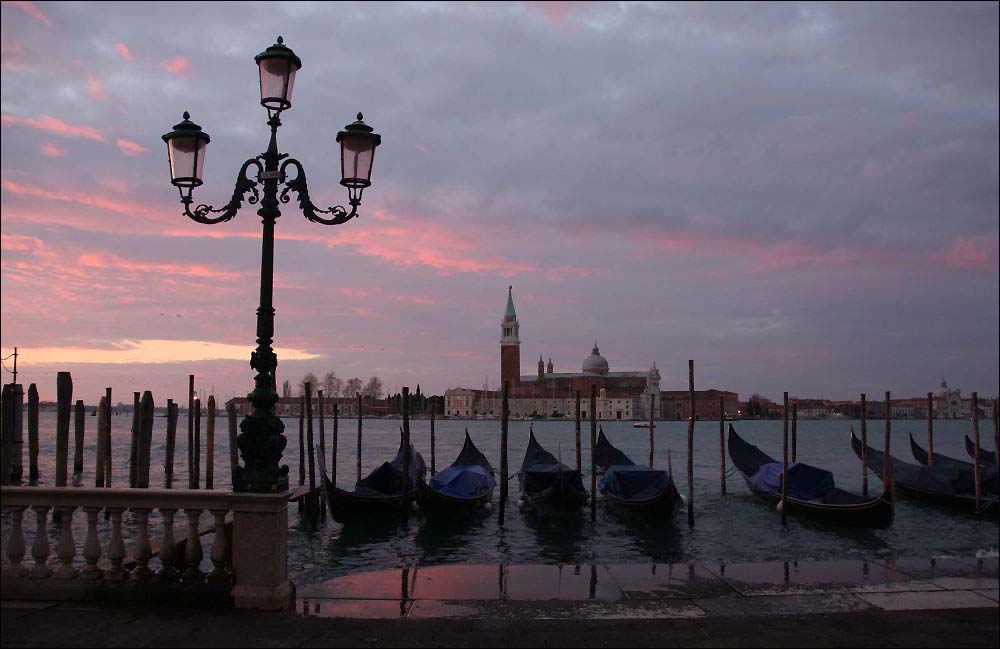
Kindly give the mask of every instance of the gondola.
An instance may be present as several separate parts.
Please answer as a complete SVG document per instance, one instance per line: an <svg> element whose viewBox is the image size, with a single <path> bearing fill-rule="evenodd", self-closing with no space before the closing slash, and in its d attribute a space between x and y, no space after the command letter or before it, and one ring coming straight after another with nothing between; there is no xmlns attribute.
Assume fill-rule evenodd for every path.
<svg viewBox="0 0 1000 649"><path fill-rule="evenodd" d="M935 454L935 464L931 466L913 464L891 457L891 475L893 487L897 493L921 501L959 508L968 511L975 511L975 499L974 486L967 473L947 464L939 464ZM882 479L885 457L884 453L868 446L865 453L867 468ZM989 497L984 494L980 513L995 515L1000 512L996 496ZM862 444L851 428L851 444L856 455L861 459L862 451Z"/></svg>
<svg viewBox="0 0 1000 649"><path fill-rule="evenodd" d="M426 513L455 514L485 511L491 502L496 483L493 474L493 468L485 457L474 444L466 430L463 448L454 462L447 468L433 476L428 483L418 485L418 501L420 506Z"/></svg>
<svg viewBox="0 0 1000 649"><path fill-rule="evenodd" d="M979 455L979 464L984 465L993 464L995 467L996 463L996 451L988 451L980 446ZM967 453L971 459L975 457L975 442L967 436L965 438L965 445Z"/></svg>
<svg viewBox="0 0 1000 649"><path fill-rule="evenodd" d="M670 517L674 515L679 507L681 499L670 474L664 470L658 470L637 465L625 454L610 443L601 429L594 452L595 463L603 472L599 485L599 489L609 507L622 512Z"/></svg>
<svg viewBox="0 0 1000 649"><path fill-rule="evenodd" d="M424 480L426 469L423 457L410 446L411 461L408 494L405 500L403 494L403 446L402 441L395 457L391 462L385 462L358 483L353 491L344 490L332 484L327 474L323 455L319 454L322 479L330 510L334 518L339 521L389 514L406 514L410 504L415 498Z"/></svg>
<svg viewBox="0 0 1000 649"><path fill-rule="evenodd" d="M961 485L971 485L971 492L974 496L975 480L974 467L972 463L935 453L933 467L945 467L965 475L961 479ZM1000 478L996 465L984 465L980 462L980 471L981 493L989 495L997 495L1000 491ZM911 433L910 438L911 452L918 463L925 466L930 465L928 452L917 444Z"/></svg>
<svg viewBox="0 0 1000 649"><path fill-rule="evenodd" d="M820 520L834 525L869 528L884 528L892 524L894 513L894 507L887 488L880 496L871 498L856 495L837 488L831 473L822 469L801 463L790 463L788 467L787 512L794 515L801 515ZM729 454L734 464L742 475L750 491L763 500L774 503L781 503L782 479L782 464L738 436L730 423L728 438Z"/></svg>
<svg viewBox="0 0 1000 649"><path fill-rule="evenodd" d="M580 471L568 467L560 462L540 445L531 430L529 434L529 444L518 476L522 492L521 499L524 510L547 516L556 516L576 513L587 503L587 493L583 485Z"/></svg>

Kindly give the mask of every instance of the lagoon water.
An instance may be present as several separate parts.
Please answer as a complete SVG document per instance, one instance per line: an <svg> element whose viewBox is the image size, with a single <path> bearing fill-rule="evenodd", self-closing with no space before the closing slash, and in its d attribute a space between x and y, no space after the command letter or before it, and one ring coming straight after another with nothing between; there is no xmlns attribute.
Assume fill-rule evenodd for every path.
<svg viewBox="0 0 1000 649"><path fill-rule="evenodd" d="M520 489L515 478L510 484L511 500L504 529L498 529L496 512L470 521L428 521L418 511L405 522L340 524L330 519L311 526L290 504L289 571L294 582L306 584L362 570L376 570L416 564L489 563L639 563L689 561L742 561L996 555L1000 542L1000 525L966 513L900 499L893 526L884 530L843 530L790 517L784 529L775 508L752 497L738 473L728 476L728 496L719 496L719 422L698 422L695 433L694 480L695 528L688 529L683 509L673 521L644 522L624 520L609 514L599 500L596 524L585 515L574 521L543 521L521 513L515 504ZM860 429L856 420L807 421L798 422L798 460L832 470L839 487L860 492L860 466L848 442L850 426ZM448 466L462 447L465 428L494 465L499 468L499 421L437 420L436 425L437 469ZM540 443L570 466L575 462L573 421L511 421L509 463L513 474L520 466L531 425ZM394 455L399 443L399 419L365 419L362 461L365 474ZM655 465L666 468L669 447L679 491L686 493L686 421L664 421L656 424ZM633 428L631 422L600 422L610 440L639 464L648 459L648 430ZM357 419L346 419L339 424L338 484L349 489L356 479ZM781 421L736 421L736 432L774 457L781 458ZM971 421L935 421L935 452L966 459L962 435L972 433ZM113 417L114 486L127 485L130 414ZM40 417L40 465L43 484L52 484L55 459L55 413L43 412ZM899 420L892 423L892 446L895 456L911 461L908 432L926 447L926 422L919 420ZM216 421L215 488L230 489L226 418L224 412ZM162 486L166 419L156 417L150 485ZM179 417L174 487L187 487L186 414ZM293 485L298 482L298 419L284 419L289 443L285 455ZM93 486L96 418L88 416L82 485ZM411 422L412 441L430 467L429 420ZM883 421L869 421L870 444L881 449L884 433ZM589 465L589 423L583 423L583 470ZM992 426L981 421L983 446L992 449ZM78 546L82 543L85 528L82 514L74 518ZM29 547L34 534L33 517L26 513L24 527ZM332 420L326 419L327 464L331 453ZM3 513L2 538L5 547L10 516ZM868 480L873 493L882 489L877 476ZM123 526L127 541L134 532L134 524ZM25 440L25 477L27 473L27 444ZM313 425L318 445L318 420ZM51 529L54 553L56 528ZM150 533L159 534L155 520ZM202 449L203 472L207 455Z"/></svg>

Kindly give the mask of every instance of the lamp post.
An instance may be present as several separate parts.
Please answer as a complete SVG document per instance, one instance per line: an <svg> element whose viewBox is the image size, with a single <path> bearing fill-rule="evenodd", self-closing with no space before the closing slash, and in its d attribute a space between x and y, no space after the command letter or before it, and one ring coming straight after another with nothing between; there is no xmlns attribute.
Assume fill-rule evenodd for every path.
<svg viewBox="0 0 1000 649"><path fill-rule="evenodd" d="M338 133L336 139L341 149L341 184L347 188L350 211L341 206L320 209L310 200L305 172L300 162L277 150L277 135L281 113L291 107L291 97L296 71L301 68L301 61L279 36L276 43L254 58L259 67L261 103L268 111L268 125L272 131L266 152L244 161L237 176L234 192L228 204L218 209L206 204L199 204L192 209L194 189L201 185L205 152L211 137L184 112L184 119L162 138L166 142L172 183L178 188L185 215L197 222L210 225L227 221L235 217L243 202L261 205L257 212L263 223L260 300L257 312L257 349L251 353L250 366L255 372L254 389L248 396L252 409L241 423L238 444L244 465L235 469L234 490L267 493L285 491L288 487L288 466L278 466L286 443L283 424L273 411L278 398L275 381L277 358L272 347L275 311L272 305L274 232L275 223L280 214L279 205L290 201L289 191L296 192L300 209L308 220L325 225L340 225L357 216L363 190L369 186L374 152L381 139L358 113L357 120ZM256 171L253 178L249 174L252 167Z"/></svg>

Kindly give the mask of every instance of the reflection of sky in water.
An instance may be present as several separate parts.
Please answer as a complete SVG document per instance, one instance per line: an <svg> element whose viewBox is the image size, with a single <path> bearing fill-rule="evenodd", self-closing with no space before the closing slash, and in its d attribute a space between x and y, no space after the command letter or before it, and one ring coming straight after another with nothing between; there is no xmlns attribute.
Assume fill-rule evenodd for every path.
<svg viewBox="0 0 1000 649"><path fill-rule="evenodd" d="M289 569L295 582L305 584L353 572L425 564L553 563L604 564L724 560L729 562L795 559L838 559L995 553L1000 543L997 524L945 509L900 500L893 526L886 530L845 530L790 518L788 526L781 530L775 508L751 497L738 474L728 478L729 496L718 496L718 422L700 422L696 430L694 469L696 528L688 530L682 510L675 520L653 521L611 515L599 502L597 523L591 523L585 509L576 519L553 521L535 518L518 512L515 503L519 491L516 479L510 482L511 501L504 530L497 529L496 510L484 518L428 520L419 512L404 522L393 520L339 524L329 519L313 528L300 519L296 505L290 505ZM839 486L857 492L860 488L859 463L849 446L849 422L800 421L799 425L798 460L832 470ZM437 468L445 468L460 451L466 426L478 446L496 467L499 463L499 423L490 421L437 421ZM365 420L363 471L367 473L398 450L399 420ZM679 490L685 494L686 423L659 421L656 432L655 464L666 467L668 443ZM569 463L574 460L573 422L533 422L539 442ZM602 425L612 442L638 462L648 457L648 430L631 428L631 422L607 422ZM344 420L339 427L338 485L350 488L356 476L356 420ZM735 423L737 432L773 456L781 456L781 421ZM935 451L964 459L962 435L971 432L971 422L935 420ZM132 417L119 416L114 419L115 485L127 484L128 431ZM893 422L893 453L909 461L908 432L924 444L926 424L918 419ZM41 413L40 465L43 477L51 480L54 464L54 413ZM228 446L224 417L216 425L215 475L217 488L229 488ZM529 422L515 421L510 424L509 466L519 467L526 444ZM186 417L180 417L175 464L175 486L186 484ZM297 419L284 419L289 443L285 457L294 481L298 476ZM152 484L161 484L165 419L156 418ZM411 427L414 444L430 466L429 421L415 420ZM93 471L96 418L87 417L86 469ZM873 420L868 427L872 445L882 444L883 422ZM990 424L981 425L984 448L992 448ZM84 539L84 516L75 517L78 544ZM583 425L584 463L588 461L589 426ZM328 461L333 425L326 421ZM30 539L34 532L33 521L26 516L25 529ZM123 527L127 540L135 531L129 523ZM93 473L84 473L84 484L93 485ZM872 477L871 486L877 492L881 482ZM8 520L4 514L4 545ZM318 422L313 425L318 444Z"/></svg>

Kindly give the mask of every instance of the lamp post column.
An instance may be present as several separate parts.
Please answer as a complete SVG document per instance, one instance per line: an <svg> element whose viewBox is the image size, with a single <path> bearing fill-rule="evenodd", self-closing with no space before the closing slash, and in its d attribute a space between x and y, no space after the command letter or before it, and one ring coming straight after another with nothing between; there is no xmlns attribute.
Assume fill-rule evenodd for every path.
<svg viewBox="0 0 1000 649"><path fill-rule="evenodd" d="M268 151L264 154L263 194L258 212L263 226L260 289L260 302L257 311L257 347L251 356L250 366L256 371L254 391L248 397L253 409L242 422L238 443L245 465L238 470L235 490L268 493L288 490L288 466L278 466L287 442L283 434L284 424L273 412L278 397L275 387L275 375L277 359L272 347L275 311L272 304L273 286L274 225L280 215L278 195L279 172L276 133L281 121L275 116L270 119L271 135Z"/></svg>

